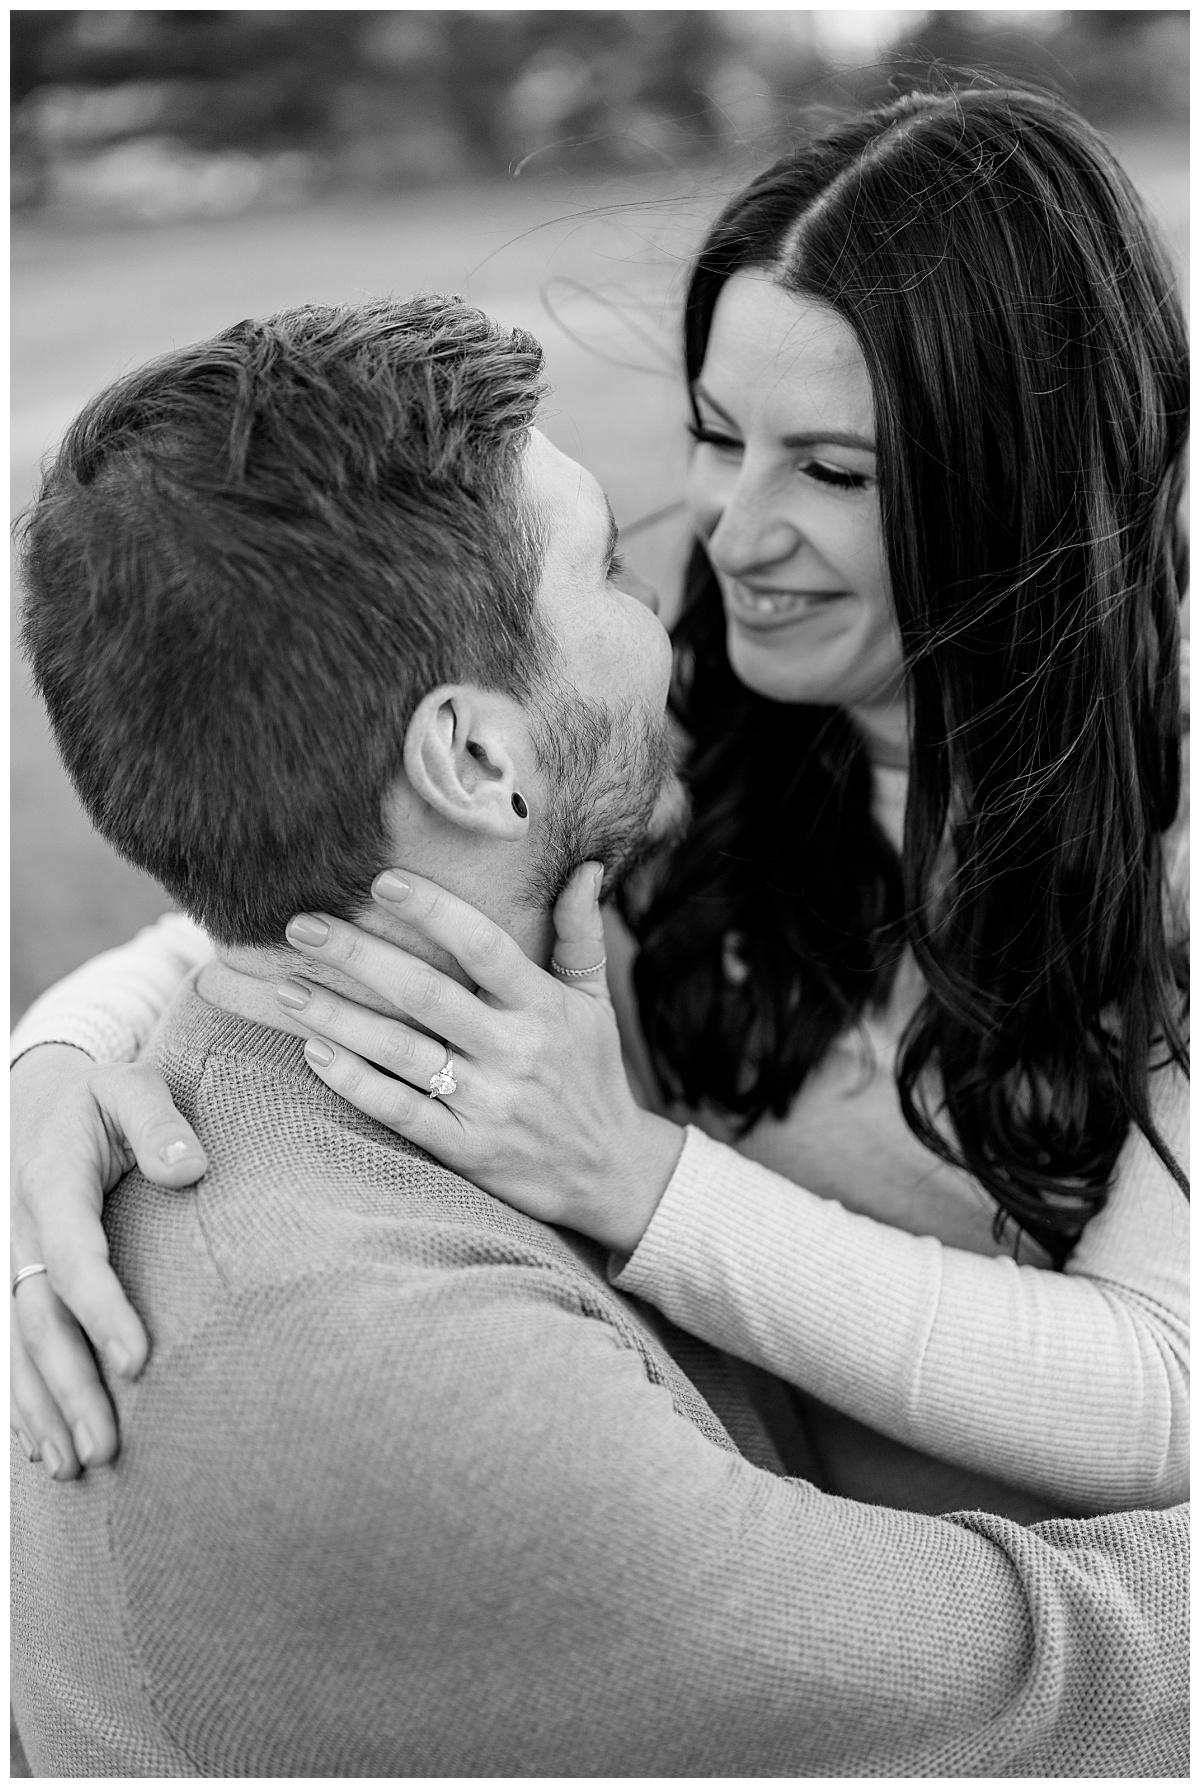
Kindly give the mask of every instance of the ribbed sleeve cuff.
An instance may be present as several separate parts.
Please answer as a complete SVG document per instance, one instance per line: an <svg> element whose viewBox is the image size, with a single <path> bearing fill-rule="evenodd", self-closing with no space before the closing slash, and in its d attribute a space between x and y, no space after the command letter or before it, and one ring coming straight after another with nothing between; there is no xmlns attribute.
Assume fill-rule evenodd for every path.
<svg viewBox="0 0 1200 1788"><path fill-rule="evenodd" d="M610 1279L619 1289L653 1302L660 1300L663 1286L677 1280L685 1285L703 1277L706 1260L710 1265L713 1228L745 1231L737 1213L744 1201L744 1181L749 1163L693 1125L687 1125L682 1153L657 1209L632 1256L612 1256L609 1268ZM697 1223L698 1212L703 1212L703 1223Z"/></svg>
<svg viewBox="0 0 1200 1788"><path fill-rule="evenodd" d="M64 1044L81 1050L101 1064L134 1061L138 1051L138 1040L129 1026L98 1011L83 1013L77 1011L57 1017L53 1012L31 1014L19 1022L10 1037L10 1067L33 1048L46 1044Z"/></svg>

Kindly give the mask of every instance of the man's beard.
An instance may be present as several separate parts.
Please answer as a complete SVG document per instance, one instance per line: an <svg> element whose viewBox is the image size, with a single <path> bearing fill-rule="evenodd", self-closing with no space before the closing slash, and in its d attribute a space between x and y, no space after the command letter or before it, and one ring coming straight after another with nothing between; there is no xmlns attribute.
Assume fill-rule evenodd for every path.
<svg viewBox="0 0 1200 1788"><path fill-rule="evenodd" d="M687 817L687 800L675 770L671 725L667 716L638 715L631 705L615 711L560 689L540 697L533 729L534 749L550 795L539 830L537 859L522 890L529 905L549 911L577 867L586 860L604 864L603 892L606 898L636 866L682 833Z"/></svg>

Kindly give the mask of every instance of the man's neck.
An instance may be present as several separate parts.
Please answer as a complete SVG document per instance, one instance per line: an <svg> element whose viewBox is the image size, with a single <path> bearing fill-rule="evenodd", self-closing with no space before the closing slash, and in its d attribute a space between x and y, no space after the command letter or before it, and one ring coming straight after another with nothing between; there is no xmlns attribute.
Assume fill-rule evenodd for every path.
<svg viewBox="0 0 1200 1788"><path fill-rule="evenodd" d="M359 1004L390 1015L397 1011L384 996L336 967L287 948L223 947L197 978L197 991L210 1003L259 1024L300 1036L310 1035L278 1002L275 990L282 981L298 978L330 989ZM361 928L434 967L473 992L476 985L449 953L374 905L355 921ZM543 967L548 963L554 939L550 914L515 906L506 911L489 910L488 915L514 938L529 958Z"/></svg>

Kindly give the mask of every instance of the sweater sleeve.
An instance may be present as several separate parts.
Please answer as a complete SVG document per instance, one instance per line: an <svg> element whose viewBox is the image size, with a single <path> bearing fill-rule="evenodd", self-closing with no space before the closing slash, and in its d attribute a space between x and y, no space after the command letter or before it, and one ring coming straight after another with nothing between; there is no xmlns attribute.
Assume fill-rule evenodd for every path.
<svg viewBox="0 0 1200 1788"><path fill-rule="evenodd" d="M530 1276L471 1271L398 1295L383 1267L364 1263L349 1283L332 1274L281 1299L250 1287L195 1346L139 1386L129 1449L138 1484L114 1528L147 1687L161 1719L205 1775L669 1776L1161 1774L1186 1768L1186 1521L1178 1510L1024 1528L984 1513L940 1519L861 1505L764 1472L701 1435L605 1322L550 1302Z"/></svg>
<svg viewBox="0 0 1200 1788"><path fill-rule="evenodd" d="M30 1049L44 1043L63 1043L78 1048L100 1063L132 1062L144 1046L157 1021L188 972L213 954L213 945L205 932L184 914L170 913L139 932L130 942L100 954L62 979L35 1000L15 1027L10 1040L10 1065Z"/></svg>
<svg viewBox="0 0 1200 1788"><path fill-rule="evenodd" d="M946 1246L934 1237L911 1235L819 1197L690 1128L681 1159L651 1224L614 1282L661 1308L679 1326L781 1377L886 1435L940 1458L1049 1497L1059 1506L1087 1512L1173 1505L1189 1495L1189 1204L1139 1131L1127 1139L1107 1206L1088 1226L1062 1274ZM1156 1077L1159 1121L1178 1158L1187 1159L1187 1082L1172 1069Z"/></svg>

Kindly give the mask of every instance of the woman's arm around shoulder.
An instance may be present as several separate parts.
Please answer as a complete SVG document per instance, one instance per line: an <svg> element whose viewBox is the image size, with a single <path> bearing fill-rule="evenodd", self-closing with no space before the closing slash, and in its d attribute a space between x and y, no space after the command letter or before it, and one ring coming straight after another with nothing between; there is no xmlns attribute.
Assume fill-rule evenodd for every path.
<svg viewBox="0 0 1200 1788"><path fill-rule="evenodd" d="M159 1074L134 1060L187 972L212 954L209 939L193 922L176 913L143 930L130 943L97 957L40 996L13 1035L10 1092L10 1244L12 1268L45 1267L23 1278L10 1301L10 1421L30 1459L61 1480L114 1457L118 1439L112 1409L96 1369L93 1350L118 1374L135 1377L147 1359L148 1337L110 1267L101 1214L104 1195L135 1162L152 1181L179 1189L201 1176L207 1161L194 1133L177 1111Z"/></svg>
<svg viewBox="0 0 1200 1788"><path fill-rule="evenodd" d="M205 932L188 916L172 912L139 932L130 942L97 955L51 987L35 1000L13 1031L10 1046L11 1063L31 1048L48 1043L68 1044L103 1064L134 1060L146 1042L157 1021L187 974L213 954L213 945Z"/></svg>

